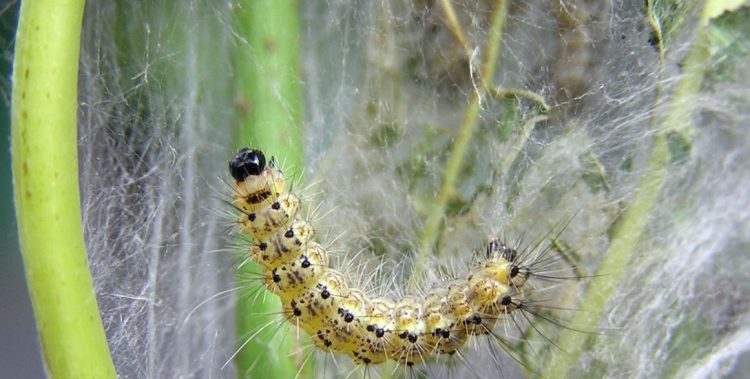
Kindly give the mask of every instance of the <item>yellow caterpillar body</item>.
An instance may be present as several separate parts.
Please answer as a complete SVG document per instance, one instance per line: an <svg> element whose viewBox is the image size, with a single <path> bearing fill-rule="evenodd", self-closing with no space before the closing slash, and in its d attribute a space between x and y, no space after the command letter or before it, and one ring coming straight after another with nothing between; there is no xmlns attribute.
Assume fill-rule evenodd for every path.
<svg viewBox="0 0 750 379"><path fill-rule="evenodd" d="M267 164L262 151L244 148L228 164L234 180L233 204L242 213L238 221L241 230L253 239L249 254L262 268L265 287L281 299L285 318L309 334L321 350L346 354L360 365L375 365L392 359L410 367L434 355L455 353L473 336L491 333L497 321L520 307L524 296L524 285L531 274L529 268L518 263L516 250L498 241L490 241L482 265L465 279L453 281L445 288L432 289L423 297L406 296L395 301L384 297L370 297L359 289L351 288L345 276L329 266L329 256L325 248L313 240L314 230L308 222L300 218L300 202L298 197L288 191L283 173L275 167L273 160Z"/></svg>

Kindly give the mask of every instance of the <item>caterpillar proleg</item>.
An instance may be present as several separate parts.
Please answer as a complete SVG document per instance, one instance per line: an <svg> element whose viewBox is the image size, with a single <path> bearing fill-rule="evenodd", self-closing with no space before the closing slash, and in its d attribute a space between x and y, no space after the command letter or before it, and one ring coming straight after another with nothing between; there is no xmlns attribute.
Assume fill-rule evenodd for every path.
<svg viewBox="0 0 750 379"><path fill-rule="evenodd" d="M473 338L494 333L495 325L504 318L512 318L514 312L525 306L524 300L526 285L533 274L531 266L522 261L516 249L499 240L490 240L478 266L465 277L455 280L444 287L425 291L424 297L408 296L394 299L380 296L370 296L350 283L344 274L330 267L328 250L314 240L314 226L300 217L300 199L288 190L284 174L258 150L242 148L229 163L229 169L234 181L233 205L241 212L238 222L240 229L253 240L247 254L261 266L265 288L280 298L283 305L283 316L291 323L311 336L316 346L324 351L348 355L357 365L372 366L391 360L410 367L437 356L454 354Z"/></svg>

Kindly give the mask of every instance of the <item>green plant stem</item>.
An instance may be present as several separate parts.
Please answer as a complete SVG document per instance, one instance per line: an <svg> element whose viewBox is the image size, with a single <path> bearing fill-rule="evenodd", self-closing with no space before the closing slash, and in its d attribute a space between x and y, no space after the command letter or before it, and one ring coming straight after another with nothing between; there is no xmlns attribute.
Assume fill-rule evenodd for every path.
<svg viewBox="0 0 750 379"><path fill-rule="evenodd" d="M470 53L463 29L460 24L457 17L453 6L450 0L439 0L445 16L445 22L448 28L456 41L464 50L467 54Z"/></svg>
<svg viewBox="0 0 750 379"><path fill-rule="evenodd" d="M539 106L541 111L545 113L549 112L550 108L545 99L540 95L532 91L525 90L521 89L517 89L505 88L495 87L497 88L490 88L489 90L492 95L498 98L510 97L521 98L526 98L531 100L535 102Z"/></svg>
<svg viewBox="0 0 750 379"><path fill-rule="evenodd" d="M476 128L481 103L491 84L497 63L507 11L507 1L499 0L493 13L492 24L486 46L486 52L476 88L470 99L448 160L442 184L437 196L435 203L427 217L415 264L412 267L409 282L414 285L427 261L434 251L434 246L438 238L448 201L455 195L457 180L465 159L467 150Z"/></svg>
<svg viewBox="0 0 750 379"><path fill-rule="evenodd" d="M591 283L582 303L585 307L585 312L577 313L571 323L586 330L586 326L596 325L603 314L612 295L617 288L624 274L623 270L635 249L650 218L651 212L654 208L656 199L666 179L669 154L666 137L662 131L654 136L648 165L633 199L612 234L612 241L595 276L602 279L595 283ZM583 346L587 338L596 338L578 331L563 330L558 345L565 353L555 355L549 365L545 366L546 370L543 376L551 378L566 377L571 368L583 351Z"/></svg>
<svg viewBox="0 0 750 379"><path fill-rule="evenodd" d="M239 31L246 40L240 43L235 67L238 78L239 93L237 97L240 124L238 132L238 146L255 143L267 154L282 156L285 166L302 168L303 152L301 126L301 115L302 109L299 70L299 3L295 0L283 0L279 1L267 0L243 0L236 3L236 14Z"/></svg>
<svg viewBox="0 0 750 379"><path fill-rule="evenodd" d="M281 167L302 168L303 151L301 129L301 104L298 69L299 31L299 4L293 0L242 0L234 3L237 29L242 40L238 45L234 65L238 78L238 89L237 102L239 112L237 136L237 147L250 146L261 149L270 156L278 156L282 161ZM238 295L236 311L238 345L242 347L235 359L239 378L294 378L301 369L295 358L291 353L296 339L280 317L281 305L277 297L249 283L260 277L260 268L254 263L248 263L238 270L237 279L239 285L247 288ZM305 356L299 355L300 362Z"/></svg>
<svg viewBox="0 0 750 379"><path fill-rule="evenodd" d="M572 320L572 325L585 329L598 324L608 305L610 298L623 280L624 270L639 242L650 219L652 210L657 208L656 200L667 178L670 154L667 137L669 132L677 131L689 136L691 131L690 122L695 98L700 89L709 57L706 28L708 21L705 15L711 1L704 8L704 14L699 23L700 28L683 67L683 73L666 107L666 113L661 117L655 116L652 128L655 132L646 169L632 201L618 222L612 233L611 243L595 276L602 279L595 283L591 283L582 301L587 311L578 313ZM545 366L544 377L553 378L566 377L584 351L584 346L588 338L597 338L575 331L564 329L557 344L567 354L558 354Z"/></svg>
<svg viewBox="0 0 750 379"><path fill-rule="evenodd" d="M654 0L646 0L646 17L649 24L652 30L653 36L656 44L656 48L659 55L659 69L660 77L663 77L663 69L665 61L662 29L660 20L658 18L655 13L654 6Z"/></svg>
<svg viewBox="0 0 750 379"><path fill-rule="evenodd" d="M13 79L12 122L12 144L14 191L20 243L32 303L39 333L43 357L49 376L55 378L112 378L116 376L99 313L84 246L79 195L77 139L77 87L80 38L84 0L37 0L22 2L17 32Z"/></svg>
<svg viewBox="0 0 750 379"><path fill-rule="evenodd" d="M528 140L531 135L533 130L537 123L539 123L548 120L548 116L544 115L538 115L529 119L523 126L518 133L513 144L516 148L511 149L507 154L503 156L500 162L498 170L499 173L504 173L508 172L511 166L515 161L525 145L527 144Z"/></svg>

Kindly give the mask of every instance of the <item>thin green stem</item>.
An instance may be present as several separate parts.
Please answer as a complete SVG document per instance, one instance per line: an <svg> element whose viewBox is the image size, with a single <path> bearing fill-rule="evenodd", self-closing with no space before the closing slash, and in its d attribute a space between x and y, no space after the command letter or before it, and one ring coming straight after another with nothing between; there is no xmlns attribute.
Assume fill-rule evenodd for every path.
<svg viewBox="0 0 750 379"><path fill-rule="evenodd" d="M56 378L112 378L116 376L98 309L84 246L79 195L77 137L77 87L80 40L84 0L37 0L22 2L17 33L13 80L12 123L12 141L14 192L20 242L30 294L39 332L42 352L49 376Z"/></svg>
<svg viewBox="0 0 750 379"><path fill-rule="evenodd" d="M445 209L449 200L455 195L457 180L465 159L469 144L476 128L481 103L485 96L492 81L497 64L507 12L507 0L498 0L493 16L492 24L486 46L486 52L478 80L477 86L470 99L448 160L442 184L437 196L435 203L427 217L415 264L413 266L409 281L413 284L421 274L420 270L424 267L426 262L433 253L434 249L445 214Z"/></svg>
<svg viewBox="0 0 750 379"><path fill-rule="evenodd" d="M544 98L540 95L532 91L520 89L504 88L497 87L495 88L490 88L489 90L492 95L498 98L510 97L521 98L521 97L529 99L537 103L543 112L547 113L550 109L550 107Z"/></svg>
<svg viewBox="0 0 750 379"><path fill-rule="evenodd" d="M663 75L663 69L665 61L664 53L663 38L661 23L656 14L654 8L654 0L646 0L646 12L647 20L652 30L654 42L659 55L659 61L660 77L664 76Z"/></svg>
<svg viewBox="0 0 750 379"><path fill-rule="evenodd" d="M468 44L466 40L465 34L456 15L454 8L450 0L441 0L441 5L446 18L445 22L454 38L459 45L468 53Z"/></svg>
<svg viewBox="0 0 750 379"><path fill-rule="evenodd" d="M281 167L302 168L303 151L301 129L301 104L298 66L300 5L294 0L241 0L234 4L238 34L241 38L235 57L235 71L238 76L238 92L237 96L238 114L237 147L248 146L259 148L270 155L281 157ZM298 363L304 360L304 356L295 357L291 352L294 348L296 337L280 317L281 305L277 297L248 283L248 278L258 278L261 270L255 263L243 265L237 274L237 282L247 288L238 295L236 311L238 344L241 348L235 360L239 378L294 378L301 369Z"/></svg>
<svg viewBox="0 0 750 379"><path fill-rule="evenodd" d="M708 20L705 16L711 2L709 1L704 10L704 14L699 23L700 28L689 54L683 65L683 74L666 107L666 112L662 117L656 116L653 120L654 135L647 166L633 199L619 220L612 234L611 243L595 276L601 278L599 282L590 285L582 303L587 311L578 313L571 322L575 327L590 328L597 324L603 315L614 292L625 278L623 269L630 260L640 241L652 214L653 209L657 209L656 200L667 178L670 155L667 134L676 131L689 136L691 130L690 119L693 109L693 103L702 83L709 55L706 32ZM584 346L587 340L594 337L570 330L563 330L558 345L567 354L558 354L545 366L544 377L554 378L567 376L584 351Z"/></svg>
<svg viewBox="0 0 750 379"><path fill-rule="evenodd" d="M595 276L602 280L591 284L582 302L586 308L586 312L577 313L571 322L572 325L584 328L596 325L603 314L612 295L617 288L624 274L623 270L639 242L648 222L657 197L667 177L669 154L666 137L662 131L654 136L648 165L633 199L620 220L612 235L612 241ZM566 377L572 366L583 352L583 346L588 338L596 338L578 331L563 330L558 345L567 354L557 354L547 366L543 376L551 378Z"/></svg>
<svg viewBox="0 0 750 379"><path fill-rule="evenodd" d="M512 146L516 146L503 156L500 162L498 172L501 173L506 173L517 158L520 153L523 149L532 133L533 129L535 128L536 124L548 120L548 116L544 115L538 115L533 117L526 122L518 133Z"/></svg>

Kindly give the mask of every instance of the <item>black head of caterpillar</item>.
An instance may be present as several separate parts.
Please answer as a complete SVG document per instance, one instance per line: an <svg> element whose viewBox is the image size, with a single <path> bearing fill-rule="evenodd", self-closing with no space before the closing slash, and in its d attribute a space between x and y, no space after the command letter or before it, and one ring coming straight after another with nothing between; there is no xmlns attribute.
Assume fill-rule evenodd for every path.
<svg viewBox="0 0 750 379"><path fill-rule="evenodd" d="M229 171L233 178L238 181L244 181L249 176L258 176L266 169L266 160L265 156L261 151L248 148L242 148L229 163Z"/></svg>
<svg viewBox="0 0 750 379"><path fill-rule="evenodd" d="M234 203L235 207L250 216L257 210L263 210L269 206L274 210L278 210L277 200L287 192L287 184L282 172L276 168L274 158L267 162L263 152L255 149L243 148L237 152L228 165L230 173L235 180L235 189Z"/></svg>

